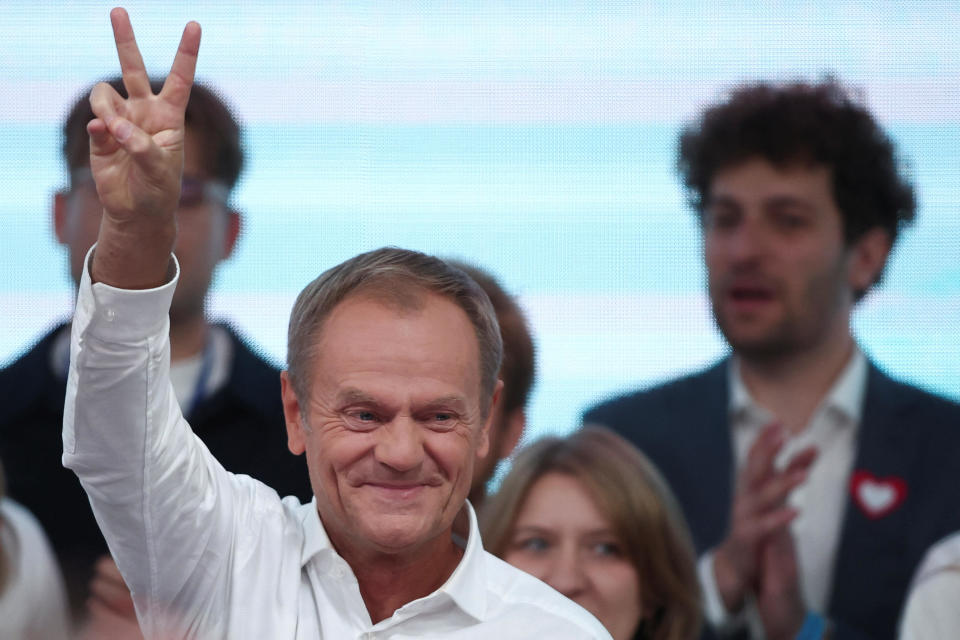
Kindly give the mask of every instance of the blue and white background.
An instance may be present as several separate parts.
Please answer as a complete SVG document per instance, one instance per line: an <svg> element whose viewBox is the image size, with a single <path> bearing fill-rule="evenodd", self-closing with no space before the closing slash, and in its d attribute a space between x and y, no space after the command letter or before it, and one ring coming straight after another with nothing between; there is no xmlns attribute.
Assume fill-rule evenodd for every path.
<svg viewBox="0 0 960 640"><path fill-rule="evenodd" d="M645 385L710 362L725 351L707 309L697 229L673 170L675 140L680 127L737 83L762 79L816 79L830 73L856 88L895 138L920 194L919 222L904 237L890 264L885 284L863 301L855 315L855 333L866 351L890 372L960 400L960 37L960 3L875 1L669 2L166 2L127 2L149 71L165 75L185 21L196 18L204 28L198 76L222 92L242 122L249 161L234 199L247 218L244 234L233 258L221 268L210 302L213 314L228 317L276 362L284 360L286 319L296 293L318 273L352 255L387 243L465 259L487 268L521 299L536 333L540 368L531 408L529 436L573 429L584 406L623 388ZM51 195L67 181L59 156L60 124L71 102L95 79L118 72L105 1L45 2L4 0L0 13L0 365L10 362L50 325L70 314L72 293L65 254L53 241Z"/></svg>

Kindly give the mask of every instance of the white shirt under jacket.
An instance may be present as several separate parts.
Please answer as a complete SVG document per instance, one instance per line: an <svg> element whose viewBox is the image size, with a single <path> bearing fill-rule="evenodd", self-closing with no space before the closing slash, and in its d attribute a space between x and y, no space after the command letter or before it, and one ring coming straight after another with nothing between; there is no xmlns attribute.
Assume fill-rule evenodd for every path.
<svg viewBox="0 0 960 640"><path fill-rule="evenodd" d="M465 505L470 527L462 559L446 583L430 595L404 605L390 618L372 625L352 570L331 546L314 504L301 505L293 496L281 500L272 489L246 476L230 474L214 459L183 418L169 383L168 309L180 267L170 282L154 290L128 291L92 283L85 267L74 318L64 424L64 464L78 474L112 553L131 591L146 638L313 640L445 638L506 640L515 638L606 639L610 636L591 614L542 583L483 551L472 507Z"/></svg>
<svg viewBox="0 0 960 640"><path fill-rule="evenodd" d="M781 467L797 452L811 445L818 447L818 455L806 482L791 493L787 502L800 513L790 526L796 546L801 591L809 610L825 615L829 604L834 568L848 493L847 489L856 454L856 442L866 389L868 366L865 355L855 344L850 359L801 432L788 439L776 462ZM743 469L750 449L764 427L776 419L773 415L754 401L741 377L737 360L732 359L730 369L730 418L737 475ZM707 620L721 635L748 626L752 638L763 638L762 624L751 593L744 608L740 613L727 612L719 593L713 568L713 551L701 555L698 567Z"/></svg>

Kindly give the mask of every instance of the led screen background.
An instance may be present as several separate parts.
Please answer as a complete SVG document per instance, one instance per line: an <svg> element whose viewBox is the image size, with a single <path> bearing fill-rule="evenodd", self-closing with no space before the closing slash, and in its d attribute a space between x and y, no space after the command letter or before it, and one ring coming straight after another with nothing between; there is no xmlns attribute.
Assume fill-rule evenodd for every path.
<svg viewBox="0 0 960 640"><path fill-rule="evenodd" d="M522 300L536 334L540 368L530 413L530 436L570 431L589 402L710 363L726 351L707 310L698 232L673 170L676 134L698 111L740 82L834 76L861 91L864 99L893 136L919 191L919 222L905 234L890 263L884 285L861 302L854 318L856 336L868 354L895 375L960 400L960 24L958 3L817 2L521 3L515 2L296 3L168 2L127 3L150 72L165 74L185 22L196 18L204 27L198 76L223 94L242 122L249 161L233 200L246 216L239 250L220 270L209 305L214 315L227 318L278 364L285 358L286 319L296 293L321 271L361 251L391 244L467 260L485 267ZM72 100L95 79L118 72L105 2L4 2L0 9L0 215L4 240L0 258L0 364L10 362L50 326L70 314L72 292L64 253L52 237L51 195L67 181L59 156L59 126Z"/></svg>

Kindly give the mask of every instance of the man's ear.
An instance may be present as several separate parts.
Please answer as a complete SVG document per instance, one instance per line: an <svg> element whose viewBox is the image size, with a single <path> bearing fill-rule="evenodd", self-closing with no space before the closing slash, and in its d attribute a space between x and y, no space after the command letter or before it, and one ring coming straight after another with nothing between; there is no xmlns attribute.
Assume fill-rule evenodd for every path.
<svg viewBox="0 0 960 640"><path fill-rule="evenodd" d="M498 459L508 458L519 442L524 432L526 421L525 409L521 407L515 409L507 416L505 416L503 428L503 435L500 441L500 450L495 453Z"/></svg>
<svg viewBox="0 0 960 640"><path fill-rule="evenodd" d="M236 210L229 207L226 211L227 219L227 226L224 238L224 242L223 253L219 259L225 260L231 256L234 250L242 228L242 215Z"/></svg>
<svg viewBox="0 0 960 640"><path fill-rule="evenodd" d="M59 191L54 194L52 215L54 232L57 240L61 245L68 245L67 232L67 202L68 196L64 191Z"/></svg>
<svg viewBox="0 0 960 640"><path fill-rule="evenodd" d="M865 291L876 281L884 266L891 250L892 243L888 232L880 227L876 227L867 231L852 245L849 258L848 279L851 288L854 292Z"/></svg>
<svg viewBox="0 0 960 640"><path fill-rule="evenodd" d="M491 427L497 412L496 410L502 394L503 384L503 380L498 380L494 389L484 422L480 432L476 452L477 458L483 458L488 455L490 446L490 440L489 436Z"/></svg>
<svg viewBox="0 0 960 640"><path fill-rule="evenodd" d="M288 449L295 455L301 455L306 449L305 443L306 435L302 420L300 403L289 377L288 371L281 371L281 386L282 402L288 438Z"/></svg>

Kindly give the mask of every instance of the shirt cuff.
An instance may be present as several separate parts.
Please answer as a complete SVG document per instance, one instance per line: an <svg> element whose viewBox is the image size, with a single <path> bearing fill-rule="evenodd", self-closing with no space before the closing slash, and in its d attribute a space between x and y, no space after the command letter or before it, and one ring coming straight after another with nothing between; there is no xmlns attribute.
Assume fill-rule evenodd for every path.
<svg viewBox="0 0 960 640"><path fill-rule="evenodd" d="M747 623L747 606L743 607L739 612L731 613L724 604L717 585L714 570L714 555L712 550L703 554L698 561L697 570L703 596L704 614L707 622L714 630L721 634L725 634L744 628Z"/></svg>
<svg viewBox="0 0 960 640"><path fill-rule="evenodd" d="M179 263L172 254L168 282L160 287L138 290L121 289L102 283L93 283L90 274L90 265L96 244L87 252L79 286L75 322L91 335L108 342L126 343L140 341L158 333L166 322L173 294L179 278Z"/></svg>

